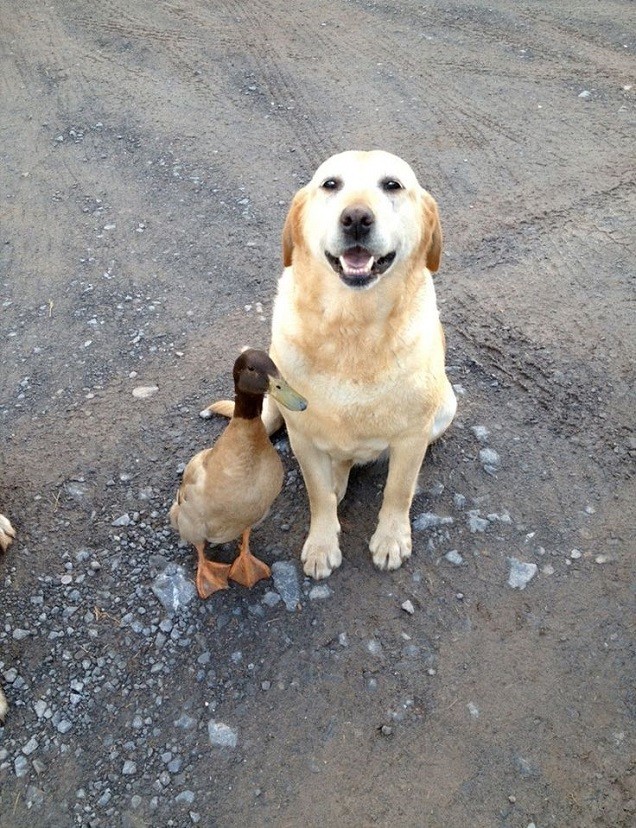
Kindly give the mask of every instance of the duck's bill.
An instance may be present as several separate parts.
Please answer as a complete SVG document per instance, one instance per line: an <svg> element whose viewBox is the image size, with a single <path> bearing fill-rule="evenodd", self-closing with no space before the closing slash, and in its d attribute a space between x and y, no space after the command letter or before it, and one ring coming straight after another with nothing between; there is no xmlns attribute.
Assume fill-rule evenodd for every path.
<svg viewBox="0 0 636 828"><path fill-rule="evenodd" d="M281 376L269 378L269 392L276 401L288 409L294 411L304 411L307 407L307 403L306 399L296 392Z"/></svg>

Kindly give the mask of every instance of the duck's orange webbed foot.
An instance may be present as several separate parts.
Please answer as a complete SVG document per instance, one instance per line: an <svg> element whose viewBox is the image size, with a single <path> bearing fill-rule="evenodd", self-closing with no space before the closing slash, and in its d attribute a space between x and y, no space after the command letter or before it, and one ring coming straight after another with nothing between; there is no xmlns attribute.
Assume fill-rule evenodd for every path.
<svg viewBox="0 0 636 828"><path fill-rule="evenodd" d="M199 598L206 599L216 591L228 588L228 575L231 569L230 565L211 561L206 558L204 552L204 544L196 547L198 558L197 570L195 582Z"/></svg>
<svg viewBox="0 0 636 828"><path fill-rule="evenodd" d="M249 549L249 539L250 531L248 528L243 534L238 558L234 562L231 566L229 573L229 578L234 581L251 589L259 580L268 578L272 575L269 566L252 555Z"/></svg>

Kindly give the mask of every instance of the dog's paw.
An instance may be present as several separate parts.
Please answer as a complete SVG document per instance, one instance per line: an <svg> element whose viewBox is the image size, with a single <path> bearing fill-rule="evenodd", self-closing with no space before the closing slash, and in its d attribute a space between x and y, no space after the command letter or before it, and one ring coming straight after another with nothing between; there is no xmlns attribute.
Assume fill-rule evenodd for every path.
<svg viewBox="0 0 636 828"><path fill-rule="evenodd" d="M410 557L412 549L410 526L408 520L405 526L401 521L392 523L387 526L379 525L370 542L369 547L372 554L374 564L381 570L393 570L399 568L404 561Z"/></svg>
<svg viewBox="0 0 636 828"><path fill-rule="evenodd" d="M338 542L337 536L335 536L333 541L329 542L324 540L317 541L313 540L309 537L305 542L301 556L304 571L306 575L318 580L326 578L330 575L332 571L340 565L342 561L342 557Z"/></svg>
<svg viewBox="0 0 636 828"><path fill-rule="evenodd" d="M5 552L15 538L15 532L9 520L4 515L0 514L0 549Z"/></svg>

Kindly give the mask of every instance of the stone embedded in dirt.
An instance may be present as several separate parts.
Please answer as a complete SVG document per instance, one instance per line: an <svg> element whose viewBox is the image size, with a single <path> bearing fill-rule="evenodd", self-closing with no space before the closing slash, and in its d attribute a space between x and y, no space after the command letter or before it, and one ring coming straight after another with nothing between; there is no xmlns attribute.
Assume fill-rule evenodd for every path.
<svg viewBox="0 0 636 828"><path fill-rule="evenodd" d="M445 559L456 566L460 566L464 561L463 557L459 554L457 550L452 550L447 553L444 556Z"/></svg>
<svg viewBox="0 0 636 828"><path fill-rule="evenodd" d="M413 529L416 531L424 531L432 528L436 528L442 525L452 524L455 520L449 516L441 516L430 512L426 512L414 518L413 523Z"/></svg>
<svg viewBox="0 0 636 828"><path fill-rule="evenodd" d="M468 525L471 533L483 532L490 526L490 522L487 519L479 517L479 510L470 510L468 513Z"/></svg>
<svg viewBox="0 0 636 828"><path fill-rule="evenodd" d="M508 581L508 585L513 588L523 590L530 581L534 578L537 573L538 569L537 565L533 563L525 563L513 557L509 557L510 571Z"/></svg>
<svg viewBox="0 0 636 828"><path fill-rule="evenodd" d="M175 613L187 606L196 596L196 590L192 581L187 577L184 568L170 564L165 571L157 575L152 584L152 591L166 610Z"/></svg>
<svg viewBox="0 0 636 828"><path fill-rule="evenodd" d="M133 389L132 394L136 399L147 399L153 396L159 391L159 387L155 385L151 385L147 386L138 386Z"/></svg>
<svg viewBox="0 0 636 828"><path fill-rule="evenodd" d="M278 561L273 563L271 568L275 588L284 602L288 611L295 611L300 603L301 597L300 587L298 575L296 567L294 563L290 561Z"/></svg>
<svg viewBox="0 0 636 828"><path fill-rule="evenodd" d="M126 760L122 768L122 775L133 775L136 773L137 767L136 763L131 760Z"/></svg>
<svg viewBox="0 0 636 828"><path fill-rule="evenodd" d="M499 467L500 463L500 456L494 449L487 447L480 450L479 454L479 458L484 468L489 467L494 469Z"/></svg>
<svg viewBox="0 0 636 828"><path fill-rule="evenodd" d="M131 524L132 520L129 514L126 513L113 520L111 524L114 527L126 527Z"/></svg>
<svg viewBox="0 0 636 828"><path fill-rule="evenodd" d="M476 438L479 442L486 443L488 440L490 432L485 426L477 425L472 427L472 431Z"/></svg>
<svg viewBox="0 0 636 828"><path fill-rule="evenodd" d="M238 734L236 730L224 723L210 720L208 724L208 729L209 739L212 745L232 748L236 747L238 740Z"/></svg>
<svg viewBox="0 0 636 828"><path fill-rule="evenodd" d="M311 588L309 592L309 596L310 600L319 600L329 598L333 594L331 589L327 585L321 584L323 585L316 585Z"/></svg>
<svg viewBox="0 0 636 828"><path fill-rule="evenodd" d="M411 615L415 613L415 609L411 601L407 599L408 600L404 601L401 605L401 609L405 611L406 613Z"/></svg>

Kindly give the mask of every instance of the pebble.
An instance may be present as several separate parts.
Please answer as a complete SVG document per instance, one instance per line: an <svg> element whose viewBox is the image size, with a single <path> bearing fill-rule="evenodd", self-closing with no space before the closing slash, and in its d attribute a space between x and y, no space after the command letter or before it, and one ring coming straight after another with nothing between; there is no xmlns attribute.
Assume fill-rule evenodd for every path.
<svg viewBox="0 0 636 828"><path fill-rule="evenodd" d="M592 93L591 92L587 90L583 90L578 96L581 99L587 100L592 98Z"/></svg>
<svg viewBox="0 0 636 828"><path fill-rule="evenodd" d="M582 553L581 551L577 549L573 549L570 553L570 558L576 560L580 559L582 557Z"/></svg>
<svg viewBox="0 0 636 828"><path fill-rule="evenodd" d="M510 571L508 581L508 585L513 588L523 590L526 586L537 574L538 568L535 563L525 563L513 557L509 557Z"/></svg>
<svg viewBox="0 0 636 828"><path fill-rule="evenodd" d="M14 763L14 769L15 775L19 778L25 776L28 772L28 759L24 756L20 755L15 758Z"/></svg>
<svg viewBox="0 0 636 828"><path fill-rule="evenodd" d="M27 756L33 753L40 746L35 736L32 736L28 741L22 748L22 752Z"/></svg>
<svg viewBox="0 0 636 828"><path fill-rule="evenodd" d="M316 585L311 588L309 592L309 596L310 600L321 600L329 598L333 594L331 589L326 585Z"/></svg>
<svg viewBox="0 0 636 828"><path fill-rule="evenodd" d="M595 556L595 562L602 565L607 563L611 560L610 556L602 554Z"/></svg>
<svg viewBox="0 0 636 828"><path fill-rule="evenodd" d="M452 550L447 553L443 556L446 560L456 566L462 565L465 559L459 554L457 550Z"/></svg>
<svg viewBox="0 0 636 828"><path fill-rule="evenodd" d="M175 801L179 804L185 804L189 805L193 803L195 796L194 792L190 790L185 790L180 793L175 797Z"/></svg>
<svg viewBox="0 0 636 828"><path fill-rule="evenodd" d="M411 615L415 613L415 609L411 601L407 599L407 600L402 603L401 605L401 609L405 611L407 613Z"/></svg>
<svg viewBox="0 0 636 828"><path fill-rule="evenodd" d="M62 719L57 726L57 730L62 734L67 733L72 727L72 723L66 719Z"/></svg>
<svg viewBox="0 0 636 828"><path fill-rule="evenodd" d="M208 723L208 731L210 743L215 746L235 748L238 742L238 734L236 730L224 723L211 720Z"/></svg>
<svg viewBox="0 0 636 828"><path fill-rule="evenodd" d="M453 524L454 520L451 516L441 516L430 512L426 512L416 517L413 521L413 529L416 531L423 531L445 525Z"/></svg>
<svg viewBox="0 0 636 828"><path fill-rule="evenodd" d="M196 589L193 582L187 576L184 569L178 566L170 565L165 571L157 575L152 583L151 589L164 608L170 612L177 613L189 604L196 596Z"/></svg>
<svg viewBox="0 0 636 828"><path fill-rule="evenodd" d="M137 766L135 762L131 760L126 760L123 765L122 770L122 775L134 775L137 770Z"/></svg>
<svg viewBox="0 0 636 828"><path fill-rule="evenodd" d="M472 719L473 717L474 719L479 718L480 713L478 707L472 702L468 702L467 705L468 710Z"/></svg>
<svg viewBox="0 0 636 828"><path fill-rule="evenodd" d="M159 391L159 387L155 385L151 385L147 386L138 386L133 389L132 394L136 399L147 399L153 396Z"/></svg>
<svg viewBox="0 0 636 828"><path fill-rule="evenodd" d="M262 599L262 603L269 607L273 607L281 601L281 596L276 592L269 590L264 595Z"/></svg>
<svg viewBox="0 0 636 828"><path fill-rule="evenodd" d="M120 516L112 521L111 525L114 527L126 527L128 526L133 522L129 514L125 513Z"/></svg>
<svg viewBox="0 0 636 828"><path fill-rule="evenodd" d="M500 456L494 449L486 447L481 449L479 453L479 459L485 470L498 468L500 464Z"/></svg>
<svg viewBox="0 0 636 828"><path fill-rule="evenodd" d="M275 561L271 567L274 584L288 611L295 611L300 603L301 598L300 585L296 565L290 561Z"/></svg>
<svg viewBox="0 0 636 828"><path fill-rule="evenodd" d="M468 513L467 523L472 534L477 532L481 533L483 532L490 526L490 522L487 519L479 517L479 510L470 510Z"/></svg>
<svg viewBox="0 0 636 828"><path fill-rule="evenodd" d="M478 441L483 443L487 442L490 434L489 430L485 426L477 425L470 428Z"/></svg>

